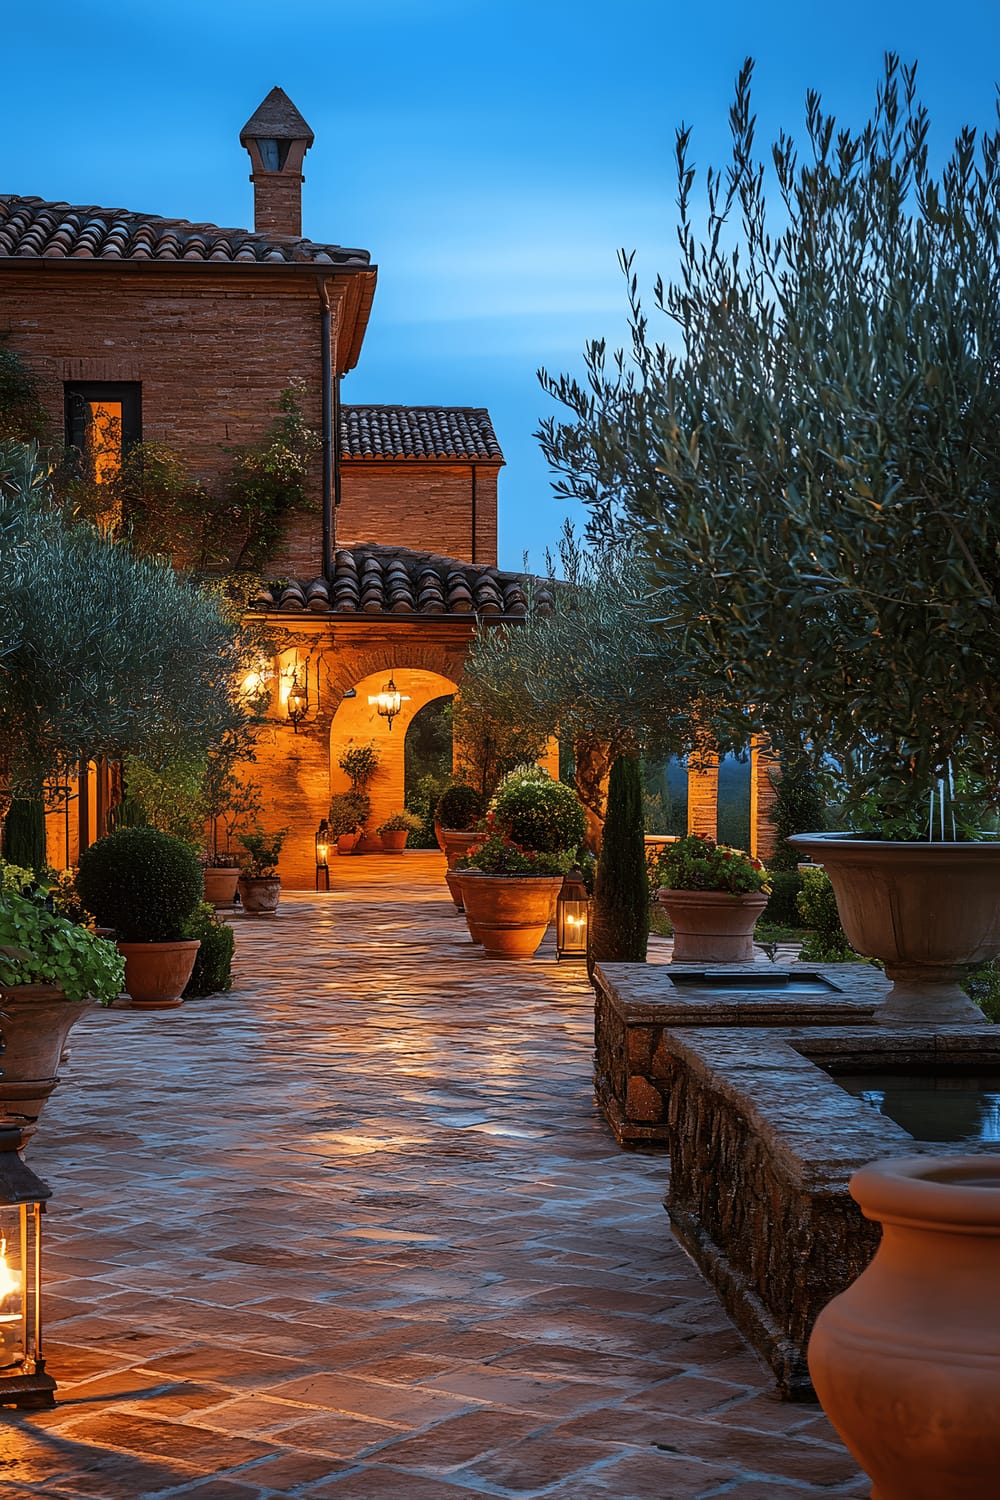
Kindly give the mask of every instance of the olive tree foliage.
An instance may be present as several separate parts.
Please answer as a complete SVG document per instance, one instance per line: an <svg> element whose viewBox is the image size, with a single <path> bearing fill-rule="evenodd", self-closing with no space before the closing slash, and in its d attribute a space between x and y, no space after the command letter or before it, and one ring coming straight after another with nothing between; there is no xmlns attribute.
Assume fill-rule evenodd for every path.
<svg viewBox="0 0 1000 1500"><path fill-rule="evenodd" d="M514 723L543 737L556 731L575 746L577 792L589 814L589 843L599 842L608 774L615 759L644 752L664 757L691 748L708 726L709 706L699 700L699 683L680 654L670 649L657 629L633 548L623 542L595 553L583 548L567 524L559 550L564 579L549 578L549 587L542 592L526 579L527 614L521 624L502 627L481 626L468 659L460 693L465 713L496 723Z"/></svg>
<svg viewBox="0 0 1000 1500"><path fill-rule="evenodd" d="M90 524L72 523L51 506L47 469L33 448L15 444L0 447L0 756L6 783L36 793L45 778L83 758L136 756L152 767L198 756L245 728L252 716L234 686L257 658L262 642L245 630L222 598L177 575L170 566L136 558L126 546L103 539Z"/></svg>
<svg viewBox="0 0 1000 1500"><path fill-rule="evenodd" d="M961 130L939 172L931 169L928 116L916 95L915 71L889 55L869 121L853 130L826 113L816 92L807 94L804 148L781 133L766 164L756 153L749 60L739 76L730 117L733 153L725 169L696 173L687 128L677 133L678 267L673 280L655 282L655 307L665 320L664 342L653 339L630 256L623 256L631 313L632 348L611 357L602 341L588 346L586 379L540 377L572 417L544 422L540 436L561 493L587 502L594 539L636 538L667 641L696 667L727 704L745 704L775 745L834 761L846 775L848 811L857 827L877 825L904 837L926 822L929 791L954 761L976 782L1000 789L1000 130Z"/></svg>

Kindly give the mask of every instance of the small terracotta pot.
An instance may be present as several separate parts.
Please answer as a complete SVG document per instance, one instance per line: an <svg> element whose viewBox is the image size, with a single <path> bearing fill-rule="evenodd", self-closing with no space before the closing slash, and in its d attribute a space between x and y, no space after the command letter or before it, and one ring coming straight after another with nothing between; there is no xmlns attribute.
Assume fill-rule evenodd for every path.
<svg viewBox="0 0 1000 1500"><path fill-rule="evenodd" d="M344 856L353 854L359 837L355 832L338 836L337 841L337 853Z"/></svg>
<svg viewBox="0 0 1000 1500"><path fill-rule="evenodd" d="M753 959L753 933L756 922L767 905L768 897L764 893L741 894L713 891L695 891L660 888L656 900L665 910L674 930L672 960L679 962L745 962Z"/></svg>
<svg viewBox="0 0 1000 1500"><path fill-rule="evenodd" d="M200 944L198 940L179 940L172 942L146 943L117 943L118 950L125 959L125 987L134 1008L175 1008L181 1005L183 991L191 976Z"/></svg>
<svg viewBox="0 0 1000 1500"><path fill-rule="evenodd" d="M239 867L206 867L204 871L204 887L205 899L217 908L233 906L240 873Z"/></svg>
<svg viewBox="0 0 1000 1500"><path fill-rule="evenodd" d="M466 916L475 941L481 941L487 956L519 959L533 957L553 917L556 899L563 882L563 876L526 876L492 875L476 871L472 878L463 879L462 892Z"/></svg>
<svg viewBox="0 0 1000 1500"><path fill-rule="evenodd" d="M259 877L253 878L241 876L238 883L241 900L244 910L250 914L271 914L278 908L281 887L279 877Z"/></svg>
<svg viewBox="0 0 1000 1500"><path fill-rule="evenodd" d="M381 833L382 852L389 854L403 854L409 834L409 830L404 828Z"/></svg>
<svg viewBox="0 0 1000 1500"><path fill-rule="evenodd" d="M482 842L485 836L482 832L442 829L442 835L449 869L453 868L457 860L465 855L472 845Z"/></svg>
<svg viewBox="0 0 1000 1500"><path fill-rule="evenodd" d="M0 1066L0 1130L19 1129L22 1133L22 1144L33 1134L45 1103L59 1081L57 1072L70 1029L79 1018L93 1008L93 1002L70 1002L59 987L41 984L27 984L7 987L0 991L0 1008L5 1048Z"/></svg>
<svg viewBox="0 0 1000 1500"><path fill-rule="evenodd" d="M820 1313L809 1344L809 1367L815 1388L830 1420L873 1481L872 1495L881 1500L982 1500L997 1493L1000 1470L1000 1361L997 1354L1000 1318L1000 1157L910 1157L868 1164L853 1176L849 1189L867 1218L883 1223L883 1241L866 1271Z"/></svg>

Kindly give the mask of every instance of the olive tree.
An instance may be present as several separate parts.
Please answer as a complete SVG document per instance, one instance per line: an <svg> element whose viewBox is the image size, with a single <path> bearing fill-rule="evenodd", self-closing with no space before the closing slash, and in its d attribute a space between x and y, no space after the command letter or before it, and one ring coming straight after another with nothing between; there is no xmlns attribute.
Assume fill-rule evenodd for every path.
<svg viewBox="0 0 1000 1500"><path fill-rule="evenodd" d="M653 338L631 257L624 256L631 312L632 348L611 357L602 341L588 346L586 380L540 375L572 417L544 422L540 438L563 492L587 502L594 537L636 536L665 634L731 708L740 701L777 747L799 747L843 772L854 822L904 837L927 825L928 796L955 763L996 801L1000 788L1000 131L963 128L939 171L932 170L928 115L916 96L915 71L889 55L871 116L858 130L838 123L813 91L807 95L804 148L782 132L765 161L756 154L749 60L740 74L731 111L732 153L725 169L696 173L689 129L677 132L678 270L654 291L664 341Z"/></svg>
<svg viewBox="0 0 1000 1500"><path fill-rule="evenodd" d="M33 450L13 445L0 449L0 573L4 603L0 616L0 756L8 785L36 796L45 777L82 759L139 757L152 767L198 756L247 724L251 713L234 688L260 649L219 593L203 590L165 564L138 559L124 545L106 540L90 524L72 524L49 505L46 469Z"/></svg>

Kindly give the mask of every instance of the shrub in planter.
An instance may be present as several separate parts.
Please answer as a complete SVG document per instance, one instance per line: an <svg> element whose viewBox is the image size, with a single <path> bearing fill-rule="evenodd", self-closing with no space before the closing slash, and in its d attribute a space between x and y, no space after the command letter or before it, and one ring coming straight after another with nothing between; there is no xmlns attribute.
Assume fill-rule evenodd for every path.
<svg viewBox="0 0 1000 1500"><path fill-rule="evenodd" d="M278 862L287 831L282 830L269 835L258 825L254 831L240 835L238 841L243 847L244 853L240 859L241 874L243 879L276 879L278 875Z"/></svg>
<svg viewBox="0 0 1000 1500"><path fill-rule="evenodd" d="M761 861L733 847L718 844L706 836L691 834L666 849L658 867L662 884L656 898L666 911L674 930L673 961L688 962L744 962L753 958L753 928L766 907L771 882Z"/></svg>
<svg viewBox="0 0 1000 1500"><path fill-rule="evenodd" d="M201 996L230 990L232 982L231 967L235 944L235 936L232 928L216 916L214 907L208 901L200 903L184 925L185 937L199 940L200 945L191 977L184 991L184 997Z"/></svg>
<svg viewBox="0 0 1000 1500"><path fill-rule="evenodd" d="M660 886L670 890L722 892L733 894L748 894L771 891L771 879L761 861L733 847L719 844L707 836L692 833L664 850L659 862Z"/></svg>
<svg viewBox="0 0 1000 1500"><path fill-rule="evenodd" d="M537 767L521 767L510 773L501 783L490 802L490 809L496 827L522 848L549 853L571 850L575 852L586 831L586 815L572 788L551 778Z"/></svg>
<svg viewBox="0 0 1000 1500"><path fill-rule="evenodd" d="M203 883L201 862L192 848L180 840L147 827L124 828L97 841L81 855L76 883L82 902L100 926L114 929L120 940L129 943L172 942L183 937L182 927L201 899Z"/></svg>
<svg viewBox="0 0 1000 1500"><path fill-rule="evenodd" d="M476 788L462 782L446 789L437 803L435 818L442 828L457 831L471 831L483 816L484 808L483 798Z"/></svg>
<svg viewBox="0 0 1000 1500"><path fill-rule="evenodd" d="M383 848L386 852L402 852L405 847L408 836L422 827L422 819L405 809L388 818L376 831L382 840Z"/></svg>

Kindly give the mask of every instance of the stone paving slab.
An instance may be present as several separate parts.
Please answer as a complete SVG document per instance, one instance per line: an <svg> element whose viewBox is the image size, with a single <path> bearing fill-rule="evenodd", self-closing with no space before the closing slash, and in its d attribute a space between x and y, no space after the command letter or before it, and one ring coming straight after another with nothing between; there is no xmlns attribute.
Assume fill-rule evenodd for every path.
<svg viewBox="0 0 1000 1500"><path fill-rule="evenodd" d="M664 1158L620 1152L592 1102L593 998L581 968L555 963L551 935L533 962L485 960L450 902L436 853L335 861L330 895L285 897L275 918L237 918L237 989L166 1012L100 1011L77 1024L68 1065L29 1153L33 1167L52 1183L46 1270L50 1368L60 1384L54 1412L4 1413L0 1425L0 1492L5 1500L151 1500L155 1497L450 1500L468 1496L683 1500L865 1494L868 1486L817 1409L781 1406L768 1378L668 1232Z"/></svg>

